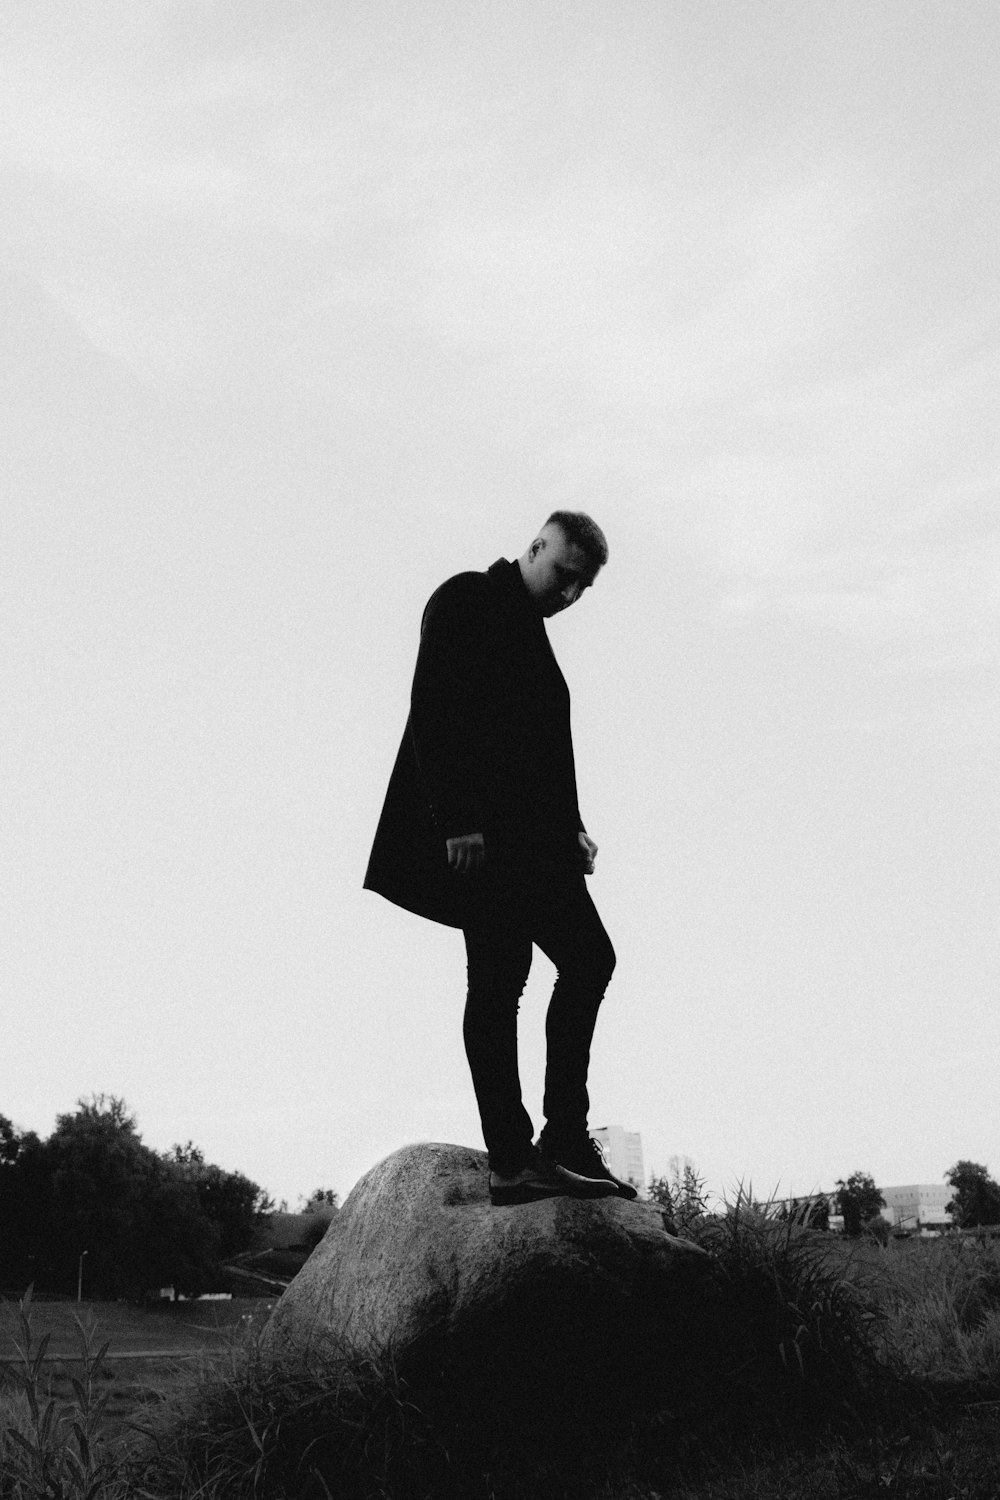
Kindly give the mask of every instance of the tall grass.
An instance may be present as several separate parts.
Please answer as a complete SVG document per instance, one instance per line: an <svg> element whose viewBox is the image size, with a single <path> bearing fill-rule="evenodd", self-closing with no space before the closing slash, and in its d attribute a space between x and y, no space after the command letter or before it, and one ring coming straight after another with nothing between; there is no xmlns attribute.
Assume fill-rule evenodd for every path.
<svg viewBox="0 0 1000 1500"><path fill-rule="evenodd" d="M722 1219L691 1222L692 1234L713 1254L715 1273L681 1304L653 1296L632 1315L629 1338L589 1323L584 1310L564 1339L554 1339L541 1310L501 1336L426 1344L375 1363L332 1348L289 1364L266 1359L254 1341L237 1352L226 1380L210 1378L188 1394L182 1409L164 1410L133 1457L143 1495L325 1499L384 1496L399 1500L556 1500L613 1491L625 1484L666 1485L710 1451L727 1451L749 1440L805 1441L824 1428L862 1426L875 1401L886 1407L897 1395L893 1373L877 1358L876 1307L867 1287L845 1276L841 1248L831 1239L779 1223L741 1199Z"/></svg>
<svg viewBox="0 0 1000 1500"><path fill-rule="evenodd" d="M72 1401L60 1401L45 1390L44 1370L49 1336L35 1342L31 1325L31 1292L30 1287L20 1305L19 1365L14 1367L13 1394L7 1394L0 1409L0 1495L11 1500L96 1500L107 1493L114 1474L114 1462L103 1446L102 1422L108 1394L98 1394L97 1387L108 1345L94 1349L92 1332L78 1322L80 1345L79 1374L71 1376Z"/></svg>
<svg viewBox="0 0 1000 1500"><path fill-rule="evenodd" d="M930 1242L915 1240L895 1246L895 1265L884 1255L875 1259L887 1335L894 1360L912 1380L941 1394L973 1400L1000 1397L1000 1241L963 1236Z"/></svg>
<svg viewBox="0 0 1000 1500"><path fill-rule="evenodd" d="M1000 1248L955 1241L852 1245L780 1220L742 1195L720 1216L690 1213L684 1231L712 1254L714 1274L682 1303L651 1295L641 1308L642 1337L581 1325L584 1336L555 1340L526 1324L503 1337L437 1342L370 1360L333 1347L293 1361L268 1358L253 1330L235 1341L227 1364L208 1363L182 1388L136 1413L132 1433L110 1454L102 1448L99 1405L92 1392L103 1351L92 1352L68 1410L49 1413L27 1308L17 1405L0 1411L0 1497L4 1500L439 1500L651 1500L820 1500L823 1496L899 1494L909 1500L995 1500L1000 1491L1000 1460L989 1455L988 1422L1000 1414Z"/></svg>
<svg viewBox="0 0 1000 1500"><path fill-rule="evenodd" d="M819 1423L851 1426L875 1408L884 1411L902 1398L897 1370L886 1357L888 1342L885 1309L873 1278L857 1274L855 1246L833 1235L805 1228L793 1218L781 1218L741 1191L723 1216L705 1216L692 1226L692 1237L714 1255L720 1289L711 1310L714 1321L708 1358L710 1400L724 1394L726 1409L737 1424L775 1425Z"/></svg>

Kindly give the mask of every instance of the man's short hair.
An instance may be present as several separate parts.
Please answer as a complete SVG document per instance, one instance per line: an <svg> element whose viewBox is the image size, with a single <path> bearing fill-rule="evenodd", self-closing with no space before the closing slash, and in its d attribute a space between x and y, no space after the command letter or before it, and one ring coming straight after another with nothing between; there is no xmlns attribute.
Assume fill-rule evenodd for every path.
<svg viewBox="0 0 1000 1500"><path fill-rule="evenodd" d="M549 517L545 525L558 525L567 542L579 548L584 554L594 573L606 564L609 556L607 541L600 527L585 512L555 511Z"/></svg>

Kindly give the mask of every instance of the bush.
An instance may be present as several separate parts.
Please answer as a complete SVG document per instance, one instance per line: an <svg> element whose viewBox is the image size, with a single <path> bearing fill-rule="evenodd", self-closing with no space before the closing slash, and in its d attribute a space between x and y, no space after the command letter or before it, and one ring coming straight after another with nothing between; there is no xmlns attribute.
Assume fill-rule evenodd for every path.
<svg viewBox="0 0 1000 1500"><path fill-rule="evenodd" d="M594 1339L568 1337L562 1350L547 1342L515 1382L501 1345L425 1346L396 1358L365 1359L336 1347L293 1362L268 1358L259 1338L250 1334L234 1345L228 1365L206 1364L181 1390L145 1408L128 1443L110 1454L102 1450L98 1408L85 1381L67 1410L50 1410L42 1391L39 1347L25 1340L18 1402L7 1406L0 1472L2 1500L243 1500L588 1500L648 1500L655 1492L695 1500L811 1500L848 1494L895 1494L918 1500L961 1494L968 1500L992 1500L999 1491L990 1405L1000 1399L1000 1248L963 1241L851 1242L786 1223L742 1197L722 1215L693 1217L688 1233L714 1256L715 1274L681 1306L649 1304L648 1323L662 1338L615 1378L593 1379L595 1369L614 1370ZM92 1376L102 1356L88 1354Z"/></svg>
<svg viewBox="0 0 1000 1500"><path fill-rule="evenodd" d="M820 1422L849 1427L874 1400L882 1408L900 1397L892 1370L883 1356L886 1345L881 1306L871 1281L852 1273L854 1248L837 1238L779 1218L741 1194L723 1216L703 1219L694 1236L715 1258L721 1284L706 1339L707 1399L723 1404L729 1426L758 1429L761 1421L773 1426Z"/></svg>
<svg viewBox="0 0 1000 1500"><path fill-rule="evenodd" d="M240 1498L393 1496L395 1500L501 1500L568 1500L643 1477L657 1484L709 1447L814 1436L831 1425L848 1432L876 1402L883 1413L895 1398L898 1384L879 1354L877 1309L865 1284L845 1274L845 1247L837 1240L774 1219L741 1200L721 1218L701 1217L690 1232L715 1258L715 1274L681 1306L649 1304L646 1317L658 1337L645 1343L630 1364L582 1314L561 1342L547 1334L527 1360L534 1330L527 1326L487 1345L426 1344L394 1359L363 1360L335 1348L292 1364L268 1360L256 1342L242 1352L223 1383L207 1380L177 1412L159 1422L156 1447L146 1450L141 1491L162 1500L188 1495Z"/></svg>

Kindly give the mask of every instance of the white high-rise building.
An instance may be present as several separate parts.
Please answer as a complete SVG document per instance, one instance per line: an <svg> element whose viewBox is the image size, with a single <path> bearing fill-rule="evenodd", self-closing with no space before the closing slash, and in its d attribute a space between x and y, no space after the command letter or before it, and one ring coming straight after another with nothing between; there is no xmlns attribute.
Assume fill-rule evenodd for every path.
<svg viewBox="0 0 1000 1500"><path fill-rule="evenodd" d="M641 1137L638 1132L628 1132L620 1124L590 1129L590 1136L602 1146L610 1170L619 1178L630 1182L637 1188L640 1199L646 1197L646 1182Z"/></svg>

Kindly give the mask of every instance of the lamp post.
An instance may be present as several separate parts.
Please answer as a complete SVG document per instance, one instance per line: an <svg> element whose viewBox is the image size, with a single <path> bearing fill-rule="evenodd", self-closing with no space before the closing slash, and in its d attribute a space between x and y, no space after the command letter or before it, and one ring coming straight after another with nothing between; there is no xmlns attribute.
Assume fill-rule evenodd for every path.
<svg viewBox="0 0 1000 1500"><path fill-rule="evenodd" d="M78 1281L77 1302L80 1303L82 1298L83 1262L84 1258L90 1251L84 1250L79 1257L78 1268Z"/></svg>

